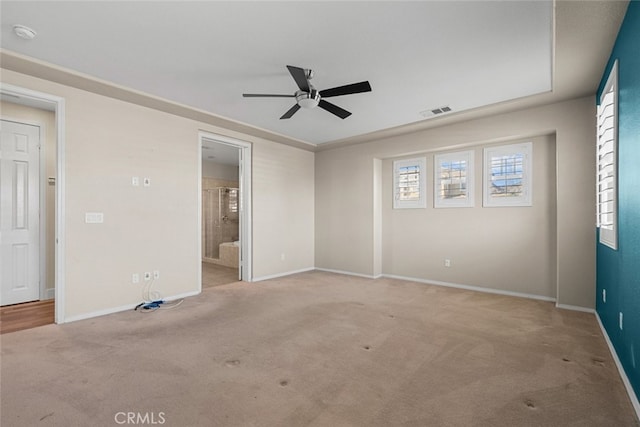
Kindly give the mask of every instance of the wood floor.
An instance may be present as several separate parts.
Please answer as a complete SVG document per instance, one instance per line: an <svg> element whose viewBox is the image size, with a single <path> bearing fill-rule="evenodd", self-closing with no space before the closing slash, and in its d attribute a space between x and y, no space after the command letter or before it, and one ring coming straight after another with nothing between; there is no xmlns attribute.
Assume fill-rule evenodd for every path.
<svg viewBox="0 0 640 427"><path fill-rule="evenodd" d="M55 315L55 304L53 299L49 300L24 303L6 306L0 308L0 334L23 330L54 323Z"/></svg>

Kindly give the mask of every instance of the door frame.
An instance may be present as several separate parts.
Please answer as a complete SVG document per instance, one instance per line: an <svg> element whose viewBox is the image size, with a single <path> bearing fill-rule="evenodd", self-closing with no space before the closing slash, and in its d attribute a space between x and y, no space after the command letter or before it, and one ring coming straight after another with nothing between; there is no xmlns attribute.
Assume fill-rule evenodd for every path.
<svg viewBox="0 0 640 427"><path fill-rule="evenodd" d="M198 250L198 278L199 290L202 291L202 209L202 147L205 140L238 148L240 153L239 166L239 178L240 194L239 203L241 211L240 220L240 252L241 280L248 282L253 281L252 264L252 197L251 186L252 144L238 139L205 131L198 131L198 218L197 222Z"/></svg>
<svg viewBox="0 0 640 427"><path fill-rule="evenodd" d="M55 199L55 279L55 323L60 324L65 322L65 262L66 258L65 217L65 119L65 98L5 83L0 83L0 93L16 99L13 102L38 108L53 109L55 115L56 131L56 182L55 188L56 192ZM41 189L42 187L43 177L41 176ZM40 155L44 155L42 149ZM42 232L42 220L40 219ZM49 179L45 175L44 179Z"/></svg>

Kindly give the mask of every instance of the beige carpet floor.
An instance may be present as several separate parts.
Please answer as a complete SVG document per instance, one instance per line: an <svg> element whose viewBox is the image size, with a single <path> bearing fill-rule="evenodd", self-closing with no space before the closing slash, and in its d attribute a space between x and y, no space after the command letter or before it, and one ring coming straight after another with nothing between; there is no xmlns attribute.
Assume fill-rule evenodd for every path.
<svg viewBox="0 0 640 427"><path fill-rule="evenodd" d="M51 325L1 336L1 426L108 426L125 425L127 413L135 414L133 420L170 426L635 426L639 425L594 315L556 309L552 303L452 289L389 279L372 280L321 272L311 272L252 284L238 283L206 289L200 296L189 298L177 309L142 314L132 311L61 325Z"/></svg>

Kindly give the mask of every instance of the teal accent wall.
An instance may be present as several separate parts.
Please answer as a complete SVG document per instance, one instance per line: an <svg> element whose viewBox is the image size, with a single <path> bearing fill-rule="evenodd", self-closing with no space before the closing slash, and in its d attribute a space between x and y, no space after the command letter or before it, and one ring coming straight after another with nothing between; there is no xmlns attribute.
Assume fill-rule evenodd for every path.
<svg viewBox="0 0 640 427"><path fill-rule="evenodd" d="M618 85L619 89L618 108L619 115L618 130L618 251L597 243L597 283L596 310L610 338L637 396L640 396L640 1L632 0L629 5L610 58L604 73L598 92L598 100L614 61L618 59ZM623 312L623 330L619 328L619 312ZM606 303L602 297L602 290L606 290Z"/></svg>

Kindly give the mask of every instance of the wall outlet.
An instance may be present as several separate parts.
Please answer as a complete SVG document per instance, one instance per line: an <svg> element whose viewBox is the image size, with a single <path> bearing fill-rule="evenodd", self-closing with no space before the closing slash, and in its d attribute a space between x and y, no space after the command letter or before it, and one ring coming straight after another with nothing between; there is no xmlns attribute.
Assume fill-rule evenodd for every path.
<svg viewBox="0 0 640 427"><path fill-rule="evenodd" d="M606 289L603 289L602 292L602 297L603 303L606 303Z"/></svg>
<svg viewBox="0 0 640 427"><path fill-rule="evenodd" d="M449 259L445 259L444 262L444 266L446 267L450 267L451 265L451 260Z"/></svg>
<svg viewBox="0 0 640 427"><path fill-rule="evenodd" d="M147 281L151 280L151 272L145 272L144 275L144 280Z"/></svg>
<svg viewBox="0 0 640 427"><path fill-rule="evenodd" d="M622 330L623 330L623 313L621 312L619 312L619 329Z"/></svg>
<svg viewBox="0 0 640 427"><path fill-rule="evenodd" d="M133 176L132 179L132 186L139 186L139 177L135 176Z"/></svg>
<svg viewBox="0 0 640 427"><path fill-rule="evenodd" d="M158 279L160 278L160 274L159 270L154 270L153 273L153 277L154 279Z"/></svg>
<svg viewBox="0 0 640 427"><path fill-rule="evenodd" d="M133 273L132 276L132 283L137 284L135 283L139 283L140 280L139 275L138 273Z"/></svg>

